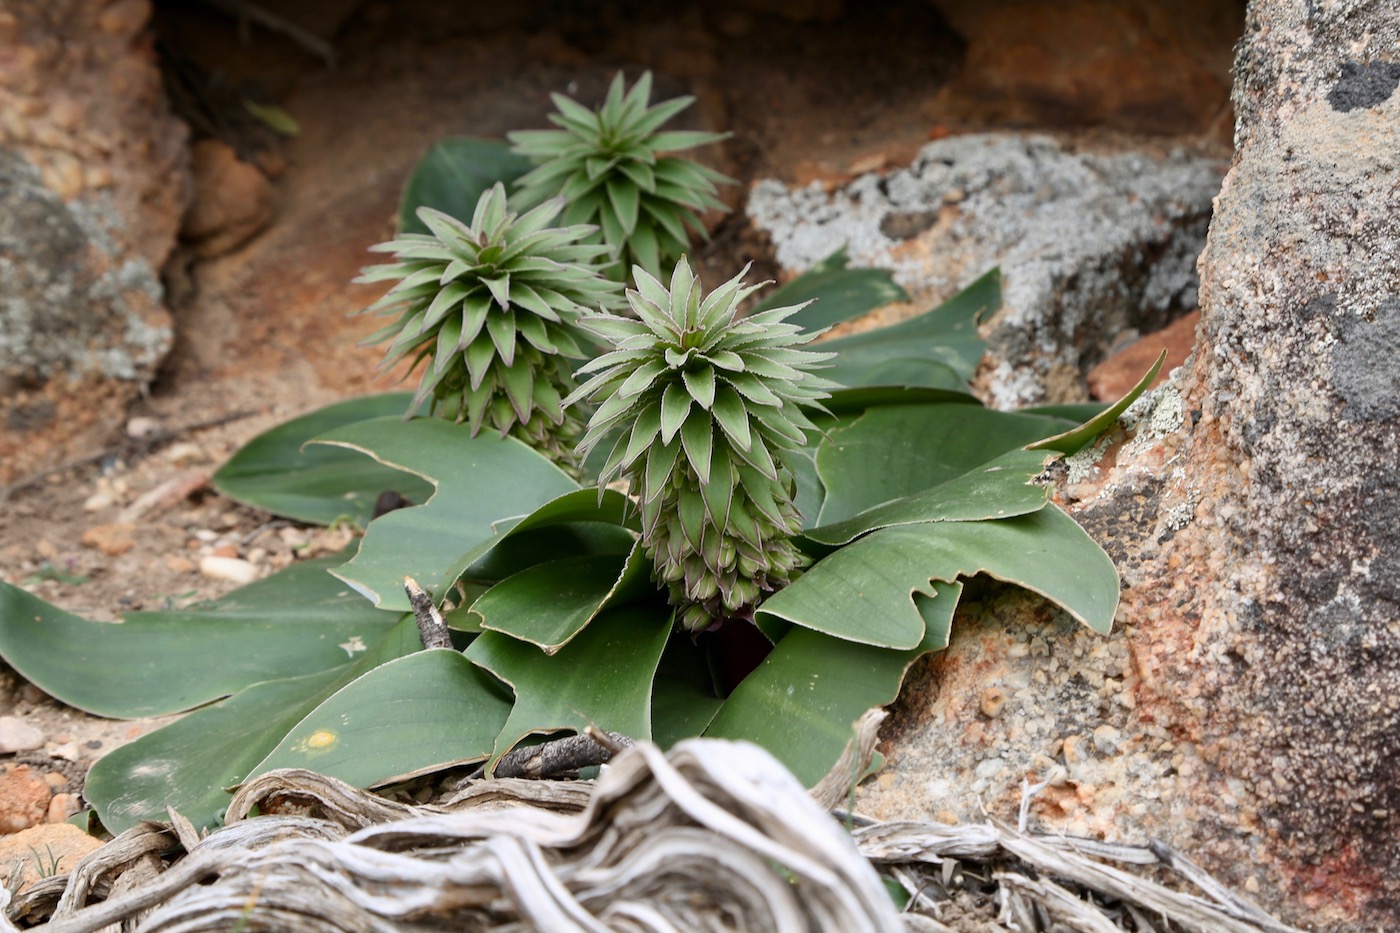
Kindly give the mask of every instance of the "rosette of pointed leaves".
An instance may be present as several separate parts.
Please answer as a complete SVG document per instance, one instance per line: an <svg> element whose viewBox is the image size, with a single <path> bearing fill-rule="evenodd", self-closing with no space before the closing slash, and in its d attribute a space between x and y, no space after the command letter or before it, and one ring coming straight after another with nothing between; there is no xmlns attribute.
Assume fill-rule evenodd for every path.
<svg viewBox="0 0 1400 933"><path fill-rule="evenodd" d="M558 112L548 117L559 129L507 133L515 151L531 159L538 166L517 180L512 202L526 208L556 195L568 201L563 222L598 224L600 241L615 249L619 262L610 272L620 280L634 263L657 277L689 248L691 231L708 236L697 215L706 208L727 209L715 196L717 184L733 184L734 180L687 158L662 153L689 149L725 138L727 134L687 131L660 131L660 127L695 100L687 95L648 107L652 81L649 71L627 92L621 72L614 78L603 104L594 111L559 93L551 95Z"/></svg>
<svg viewBox="0 0 1400 933"><path fill-rule="evenodd" d="M564 205L556 198L522 215L509 211L504 187L499 183L481 195L469 225L428 207L417 212L430 234L409 233L371 249L395 254L395 263L367 267L356 282L398 281L388 293L364 311L396 316L396 321L367 338L366 344L388 341L383 367L389 367L408 357L425 366L409 414L431 398L434 414L468 424L474 437L484 426L518 438L576 473L573 448L583 428L582 420L568 411L562 400L576 385L569 360L584 357L577 320L583 309L620 304L619 286L601 274L608 257L607 247L586 242L595 229L586 225L551 227Z"/></svg>
<svg viewBox="0 0 1400 933"><path fill-rule="evenodd" d="M744 286L745 270L706 296L684 257L676 266L668 288L639 267L633 270L637 288L626 293L636 320L608 314L590 315L582 323L615 347L579 370L591 376L565 403L588 397L598 404L578 450L582 457L614 429L623 428L600 474L600 486L624 474L641 508L643 544L686 629L697 632L727 619L751 619L761 596L786 584L804 559L789 539L801 530L801 517L793 506L794 482L786 459L815 427L802 409L818 409L835 384L811 372L833 355L799 348L815 336L784 320L803 306L777 308L739 320L736 312L744 299L762 286Z"/></svg>

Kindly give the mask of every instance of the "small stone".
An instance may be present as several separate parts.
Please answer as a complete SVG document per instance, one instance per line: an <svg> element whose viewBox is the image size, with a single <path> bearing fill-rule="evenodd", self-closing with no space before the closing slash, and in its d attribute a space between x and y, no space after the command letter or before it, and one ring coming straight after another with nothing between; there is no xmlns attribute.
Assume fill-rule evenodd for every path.
<svg viewBox="0 0 1400 933"><path fill-rule="evenodd" d="M256 580L259 573L258 568L250 562L237 558L211 555L202 558L199 565L200 573L207 577L246 585Z"/></svg>
<svg viewBox="0 0 1400 933"><path fill-rule="evenodd" d="M71 741L63 743L49 743L45 749L50 758L76 762L81 761L81 754L77 744Z"/></svg>
<svg viewBox="0 0 1400 933"><path fill-rule="evenodd" d="M140 439L148 437L156 433L160 428L160 422L155 418L143 416L131 418L127 423L126 428L127 435L133 439Z"/></svg>
<svg viewBox="0 0 1400 933"><path fill-rule="evenodd" d="M42 823L46 816L53 789L27 765L6 765L0 773L0 834L16 833Z"/></svg>
<svg viewBox="0 0 1400 933"><path fill-rule="evenodd" d="M990 719L996 719L1002 712L1006 702L1006 693L1001 687L988 687L981 692L980 705L981 714Z"/></svg>
<svg viewBox="0 0 1400 933"><path fill-rule="evenodd" d="M51 824L60 824L80 812L81 806L77 795L69 793L57 793L50 801L47 816L47 822Z"/></svg>
<svg viewBox="0 0 1400 933"><path fill-rule="evenodd" d="M165 451L165 459L178 465L203 462L209 459L207 453L200 445L189 442L175 443Z"/></svg>
<svg viewBox="0 0 1400 933"><path fill-rule="evenodd" d="M134 548L136 543L133 536L135 529L131 523L114 523L94 526L83 533L81 541L84 545L97 549L107 556L112 557L120 556Z"/></svg>
<svg viewBox="0 0 1400 933"><path fill-rule="evenodd" d="M115 500L111 494L106 492L97 492L87 498L83 503L82 508L89 513L97 512L110 507L115 504Z"/></svg>
<svg viewBox="0 0 1400 933"><path fill-rule="evenodd" d="M238 558L238 551L236 547L230 544L223 544L212 549L211 556L222 558Z"/></svg>
<svg viewBox="0 0 1400 933"><path fill-rule="evenodd" d="M1111 755L1117 752L1121 739L1121 731L1110 725L1105 724L1096 728L1093 733L1093 742L1096 749L1102 754Z"/></svg>
<svg viewBox="0 0 1400 933"><path fill-rule="evenodd" d="M54 560L58 555L58 549L53 543L46 539L40 539L35 546L35 550L42 559L49 560Z"/></svg>
<svg viewBox="0 0 1400 933"><path fill-rule="evenodd" d="M974 772L975 776L981 779L989 779L994 777L1004 769L1005 765L1005 761L1001 758L989 758L979 763L976 767Z"/></svg>
<svg viewBox="0 0 1400 933"><path fill-rule="evenodd" d="M1085 737L1078 735L1074 735L1065 738L1063 744L1063 753L1066 763L1072 765L1085 762L1088 758Z"/></svg>
<svg viewBox="0 0 1400 933"><path fill-rule="evenodd" d="M167 568L176 573L188 573L195 570L196 566L193 562L186 558L178 555L167 555L165 561Z"/></svg>
<svg viewBox="0 0 1400 933"><path fill-rule="evenodd" d="M15 716L2 716L0 720L0 754L6 754L37 749L44 745L45 737L43 731Z"/></svg>

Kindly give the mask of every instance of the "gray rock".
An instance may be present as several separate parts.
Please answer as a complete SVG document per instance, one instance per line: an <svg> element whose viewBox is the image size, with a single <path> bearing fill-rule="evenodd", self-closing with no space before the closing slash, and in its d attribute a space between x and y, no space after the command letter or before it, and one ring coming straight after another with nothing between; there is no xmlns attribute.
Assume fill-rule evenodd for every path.
<svg viewBox="0 0 1400 933"><path fill-rule="evenodd" d="M15 716L2 716L0 720L0 754L7 754L38 749L44 746L46 738L42 730Z"/></svg>
<svg viewBox="0 0 1400 933"><path fill-rule="evenodd" d="M990 395L998 407L1083 398L1081 374L1104 357L1115 337L1128 328L1156 329L1196 304L1195 260L1204 244L1211 203L1225 166L1216 160L1178 150L1159 157L1141 152L1099 154L1072 151L1045 136L1001 134L955 137L926 145L910 167L883 176L868 174L829 194L815 184L793 190L771 179L755 185L746 208L753 222L771 236L779 263L788 271L801 271L845 245L853 264L889 268L918 303L929 306L945 299L994 266L1001 266L1004 283L1004 308L992 321Z"/></svg>
<svg viewBox="0 0 1400 933"><path fill-rule="evenodd" d="M911 680L890 730L889 769L865 787L859 804L879 815L936 810L971 820L983 811L1015 813L1022 776L1037 781L1064 763L1069 779L1033 800L1030 813L1042 828L1128 839L1160 838L1292 924L1329 931L1400 930L1400 442L1395 375L1400 306L1400 83L1392 80L1400 17L1392 0L1272 0L1252 4L1236 64L1237 152L1221 191L1200 265L1202 322L1194 355L1165 385L1131 412L1132 438L1098 466L1089 454L1068 464L1080 482L1063 490L1077 517L1115 559L1127 585L1114 635L1098 639L1030 598L1003 594L972 605L948 652ZM977 797L968 791L976 763L995 753L1009 764ZM982 683L1004 684L1010 696L1001 717L979 718Z"/></svg>
<svg viewBox="0 0 1400 933"><path fill-rule="evenodd" d="M0 381L41 382L60 374L77 379L92 376L148 381L171 345L173 335L162 301L162 290L155 272L141 256L118 256L100 209L91 206L72 207L43 185L37 171L17 152L0 146Z"/></svg>

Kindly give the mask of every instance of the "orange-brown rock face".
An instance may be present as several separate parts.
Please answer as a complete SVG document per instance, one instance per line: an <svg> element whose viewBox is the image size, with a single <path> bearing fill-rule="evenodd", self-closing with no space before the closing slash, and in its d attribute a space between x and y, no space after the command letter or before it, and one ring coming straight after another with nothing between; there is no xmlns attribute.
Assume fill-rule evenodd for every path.
<svg viewBox="0 0 1400 933"><path fill-rule="evenodd" d="M73 453L118 422L124 404L151 379L172 342L172 329L158 275L172 247L188 197L184 126L169 113L145 24L150 12L148 0L13 0L0 14L0 299L0 483Z"/></svg>
<svg viewBox="0 0 1400 933"><path fill-rule="evenodd" d="M950 90L954 104L980 119L995 118L1013 125L1109 126L1137 133L1202 133L1223 131L1228 140L1228 111L1220 107L1227 85L1223 79L1229 48L1241 26L1238 6L1205 0L1169 4L1148 0L995 0L973 4L962 0L935 0L934 4L967 43L966 64Z"/></svg>

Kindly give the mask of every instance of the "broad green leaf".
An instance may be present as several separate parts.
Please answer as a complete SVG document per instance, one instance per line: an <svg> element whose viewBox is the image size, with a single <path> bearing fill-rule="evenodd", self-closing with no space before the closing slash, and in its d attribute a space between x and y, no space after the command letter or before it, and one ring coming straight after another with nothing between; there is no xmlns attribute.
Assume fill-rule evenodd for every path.
<svg viewBox="0 0 1400 933"><path fill-rule="evenodd" d="M895 283L888 270L867 268L847 269L848 258L844 247L783 286L769 293L750 313L754 313L816 300L786 320L810 331L819 330L835 324L854 319L885 305L909 300L909 296Z"/></svg>
<svg viewBox="0 0 1400 933"><path fill-rule="evenodd" d="M418 478L350 451L324 446L304 446L308 440L347 424L392 415L402 416L411 402L412 393L390 393L346 400L286 422L252 439L215 473L212 482L219 491L238 502L301 521L325 525L346 517L362 526L368 524L379 493L392 490L414 503L423 503L432 492L432 487Z"/></svg>
<svg viewBox="0 0 1400 933"><path fill-rule="evenodd" d="M145 819L166 819L165 807L172 806L199 828L217 826L229 799L226 789L243 781L253 767L272 751L292 727L345 684L391 659L422 649L415 621L406 617L354 664L293 678L259 682L216 704L202 708L101 758L89 771L84 791L108 832L119 833Z"/></svg>
<svg viewBox="0 0 1400 933"><path fill-rule="evenodd" d="M820 349L838 354L822 375L849 387L889 385L888 379L897 375L901 381L894 384L940 388L956 388L947 384L949 369L961 384L971 379L984 351L985 343L977 333L976 324L980 318L998 309L1001 303L1000 273L994 269L941 305L923 314L892 325L821 342ZM935 364L920 370L921 363Z"/></svg>
<svg viewBox="0 0 1400 933"><path fill-rule="evenodd" d="M831 412L843 416L882 406L937 404L957 404L981 407L982 402L966 388L957 388L930 386L890 385L873 385L832 390L830 398L821 403ZM825 369L821 375L827 376Z"/></svg>
<svg viewBox="0 0 1400 933"><path fill-rule="evenodd" d="M796 486L796 493L793 499L794 506L803 517L805 529L815 526L825 495L816 467L814 448L810 447L784 452L784 463L793 475Z"/></svg>
<svg viewBox="0 0 1400 933"><path fill-rule="evenodd" d="M808 786L814 785L831 768L854 733L854 724L867 710L894 702L908 668L922 655L946 647L962 586L957 583L936 583L931 589L932 597L919 596L921 616L926 621L923 636L912 649L901 651L849 642L803 628L792 628L765 661L732 692L704 733L708 737L750 740L768 749Z"/></svg>
<svg viewBox="0 0 1400 933"><path fill-rule="evenodd" d="M826 494L817 524L826 525L844 520L874 506L918 492L954 478L1009 451L1015 450L1064 429L1064 420L1010 413L965 405L934 404L873 408L858 418L833 428L817 448L816 467Z"/></svg>
<svg viewBox="0 0 1400 933"><path fill-rule="evenodd" d="M615 490L581 489L567 493L546 503L522 519L501 522L497 534L481 542L451 564L444 579L450 582L464 578L471 581L495 583L542 562L577 555L627 555L634 547L635 537L627 528L636 526L636 516L627 499Z"/></svg>
<svg viewBox="0 0 1400 933"><path fill-rule="evenodd" d="M512 706L507 692L487 674L454 650L419 651L375 668L342 687L296 724L265 759L252 769L248 778L277 768L307 768L360 787L390 783L446 767L487 758Z"/></svg>
<svg viewBox="0 0 1400 933"><path fill-rule="evenodd" d="M1070 455L1080 450L1100 434L1111 427L1128 407L1147 390L1165 362L1167 354L1164 349L1155 363L1136 385L1119 401L1078 427L1032 445L1036 449L1049 449Z"/></svg>
<svg viewBox="0 0 1400 933"><path fill-rule="evenodd" d="M483 543L459 561L459 565L470 562L459 575L457 582L483 586L488 589L513 576L543 563L574 557L610 557L620 563L635 545L635 536L619 525L595 521L576 521L544 526L520 528L522 522ZM596 490L587 490L587 496L596 501Z"/></svg>
<svg viewBox="0 0 1400 933"><path fill-rule="evenodd" d="M672 612L650 603L615 609L602 613L556 654L547 656L537 647L494 631L481 634L467 650L467 658L490 671L515 690L516 702L498 738L491 764L530 734L569 730L581 733L590 724L604 731L616 731L638 740L651 738L651 686L672 625Z"/></svg>
<svg viewBox="0 0 1400 933"><path fill-rule="evenodd" d="M1036 512L1008 519L980 522L940 522L888 527L869 534L823 558L796 581L766 600L757 612L854 642L901 649L913 648L923 637L925 627L913 594L932 592L930 580L949 582L982 573L1042 595L1097 632L1109 631L1118 600L1118 576L1108 556L1073 520L1056 506L1049 505Z"/></svg>
<svg viewBox="0 0 1400 933"><path fill-rule="evenodd" d="M340 556L301 562L211 602L179 610L132 612L123 623L92 622L68 613L8 584L0 583L0 657L31 682L63 702L98 715L129 719L185 710L262 681L337 668L356 659L382 639L400 615L375 609L327 571L344 559Z"/></svg>
<svg viewBox="0 0 1400 933"><path fill-rule="evenodd" d="M400 233L429 233L428 228L418 218L416 212L419 207L431 207L463 221L470 221L482 193L500 181L508 187L533 166L530 160L514 153L505 141L466 137L449 137L434 144L415 167L403 190L398 212Z"/></svg>
<svg viewBox="0 0 1400 933"><path fill-rule="evenodd" d="M651 565L638 543L629 555L577 555L544 562L517 573L493 587L474 604L471 612L480 617L482 630L500 632L538 647L548 654L554 654L572 639L607 606L656 591L650 580Z"/></svg>
<svg viewBox="0 0 1400 933"><path fill-rule="evenodd" d="M663 654L652 688L652 740L665 751L680 740L702 735L724 702L715 695L706 653L688 633L676 632L670 639Z"/></svg>
<svg viewBox="0 0 1400 933"><path fill-rule="evenodd" d="M806 538L827 546L841 546L870 531L892 526L945 521L961 522L990 520L1027 514L1043 508L1048 502L1049 489L1030 482L1055 458L1050 453L1016 449L958 476L910 495L867 510L841 522L820 526L803 534Z"/></svg>
<svg viewBox="0 0 1400 933"><path fill-rule="evenodd" d="M557 466L516 440L487 433L471 438L464 426L433 418L420 418L405 422L391 417L351 424L320 436L316 442L356 450L384 464L421 476L438 488L424 505L390 512L371 524L354 559L332 571L381 608L403 610L411 608L401 586L405 574L439 597L464 569L461 556L500 533L506 520L524 516L555 498L578 488Z"/></svg>

